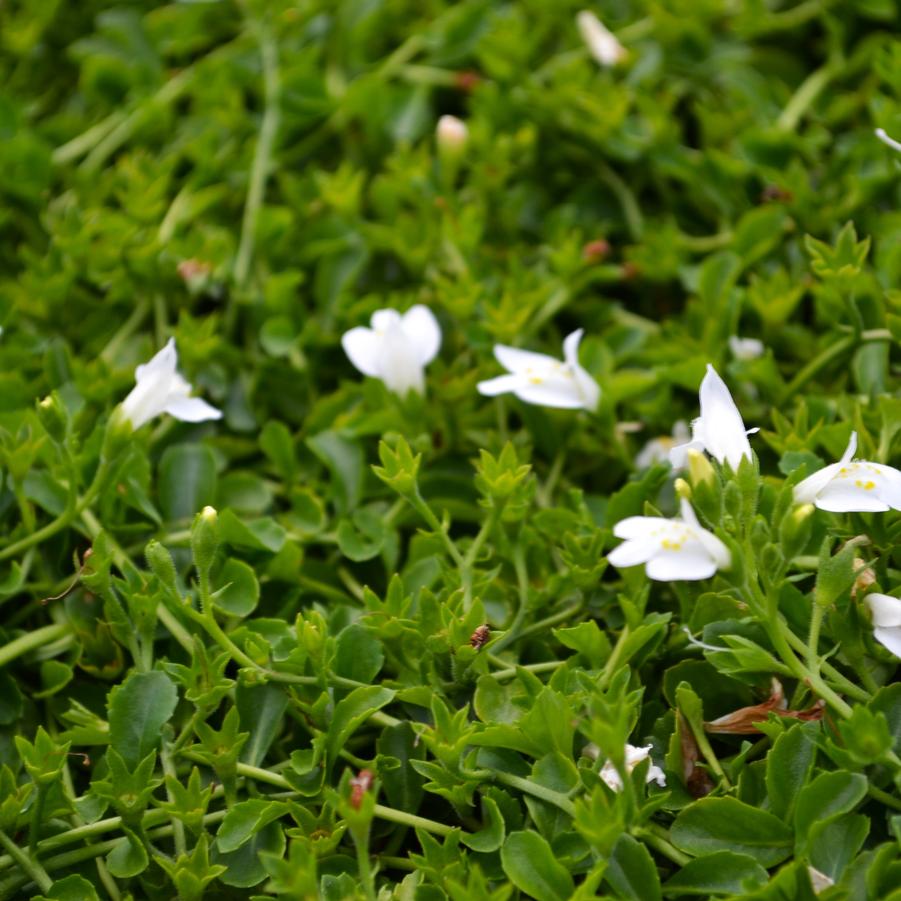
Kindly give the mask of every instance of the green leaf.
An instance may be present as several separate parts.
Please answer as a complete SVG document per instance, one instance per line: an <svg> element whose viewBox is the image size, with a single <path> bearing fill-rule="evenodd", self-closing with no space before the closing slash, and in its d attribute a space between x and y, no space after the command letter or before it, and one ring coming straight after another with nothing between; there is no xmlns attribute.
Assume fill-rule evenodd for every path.
<svg viewBox="0 0 901 901"><path fill-rule="evenodd" d="M192 517L205 506L214 504L217 482L216 460L211 449L204 444L179 444L168 447L162 455L159 466L158 493L163 516L169 521Z"/></svg>
<svg viewBox="0 0 901 901"><path fill-rule="evenodd" d="M337 639L334 668L337 675L363 683L369 683L373 681L383 665L384 655L381 642L369 629L357 623L353 623L342 630Z"/></svg>
<svg viewBox="0 0 901 901"><path fill-rule="evenodd" d="M772 812L786 822L790 822L798 794L809 779L816 755L816 749L811 732L816 733L816 723L813 730L799 724L790 728L776 739L766 761L766 786Z"/></svg>
<svg viewBox="0 0 901 901"><path fill-rule="evenodd" d="M38 896L34 901L42 901L45 897L49 901L100 901L95 888L81 876L74 874L53 882L46 896Z"/></svg>
<svg viewBox="0 0 901 901"><path fill-rule="evenodd" d="M136 876L145 870L149 864L149 859L144 845L135 833L126 827L122 827L125 837L107 856L106 865L112 875L117 878L127 879Z"/></svg>
<svg viewBox="0 0 901 901"><path fill-rule="evenodd" d="M354 509L359 503L362 492L364 469L364 458L362 450L356 442L334 431L324 431L307 439L307 445L332 474L334 499L339 512L345 514Z"/></svg>
<svg viewBox="0 0 901 901"><path fill-rule="evenodd" d="M0 675L0 725L7 726L13 724L21 717L23 709L23 697L11 673L7 670L1 670Z"/></svg>
<svg viewBox="0 0 901 901"><path fill-rule="evenodd" d="M364 686L353 690L350 694L336 705L329 726L326 752L329 765L333 765L337 759L338 752L345 744L348 738L374 713L394 700L395 692L382 686Z"/></svg>
<svg viewBox="0 0 901 901"><path fill-rule="evenodd" d="M842 771L821 773L799 793L794 818L795 830L800 842L805 840L814 824L848 813L854 809L867 794L867 777L861 774Z"/></svg>
<svg viewBox="0 0 901 901"><path fill-rule="evenodd" d="M680 849L695 856L699 856L722 850L732 851L750 856L763 866L768 868L788 858L791 853L793 833L785 824L771 813L746 804L734 798L705 798L695 802L680 812L671 828L671 840Z"/></svg>
<svg viewBox="0 0 901 901"><path fill-rule="evenodd" d="M269 683L262 685L248 685L239 683L235 691L235 701L240 719L240 726L243 731L249 732L250 736L241 754L241 761L252 766L259 766L281 728L288 701L287 693L279 683Z"/></svg>
<svg viewBox="0 0 901 901"><path fill-rule="evenodd" d="M668 895L695 895L706 896L740 894L745 891L756 889L766 884L768 878L766 870L751 856L727 851L720 851L691 860L663 885L663 894Z"/></svg>
<svg viewBox="0 0 901 901"><path fill-rule="evenodd" d="M859 852L869 833L871 825L869 818L861 814L851 814L816 823L812 826L807 843L811 865L837 882L847 867Z"/></svg>
<svg viewBox="0 0 901 901"><path fill-rule="evenodd" d="M225 613L241 617L249 615L256 608L260 594L259 584L253 569L246 563L235 558L229 558L219 572L215 582L218 587L213 596L214 605Z"/></svg>
<svg viewBox="0 0 901 901"><path fill-rule="evenodd" d="M159 746L162 726L171 718L177 703L177 689L165 673L158 671L143 673L132 672L121 685L113 688L109 694L108 713L110 732L110 745L120 754L127 765L134 767L149 753Z"/></svg>
<svg viewBox="0 0 901 901"><path fill-rule="evenodd" d="M270 517L263 517L249 521L242 520L230 508L219 513L218 520L219 534L223 541L233 546L274 553L278 553L284 545L287 537L285 529Z"/></svg>
<svg viewBox="0 0 901 901"><path fill-rule="evenodd" d="M267 825L283 816L287 811L287 805L282 802L259 799L251 799L238 803L229 809L216 834L216 845L221 852L231 852L237 850Z"/></svg>
<svg viewBox="0 0 901 901"><path fill-rule="evenodd" d="M659 901L661 894L660 880L653 859L645 845L625 832L617 841L612 851L604 877L619 897L633 901Z"/></svg>
<svg viewBox="0 0 901 901"><path fill-rule="evenodd" d="M463 844L480 853L490 853L496 851L504 844L505 832L505 823L497 803L487 795L483 795L481 801L483 819L485 823L482 829L474 833L465 833L460 837Z"/></svg>
<svg viewBox="0 0 901 901"><path fill-rule="evenodd" d="M212 857L216 864L227 866L226 872L218 878L226 885L241 888L247 888L257 885L265 879L267 874L261 859L261 854L270 854L281 857L285 849L285 837L281 826L276 822L270 822L234 851L228 852L216 851Z"/></svg>
<svg viewBox="0 0 901 901"><path fill-rule="evenodd" d="M343 555L354 562L361 562L374 558L381 552L386 540L386 531L383 516L374 510L365 508L354 510L350 517L341 520L336 531L338 546Z"/></svg>
<svg viewBox="0 0 901 901"><path fill-rule="evenodd" d="M558 860L547 841L535 832L517 831L509 835L501 850L501 862L505 873L514 885L536 901L568 901L574 890L574 882L569 872Z"/></svg>

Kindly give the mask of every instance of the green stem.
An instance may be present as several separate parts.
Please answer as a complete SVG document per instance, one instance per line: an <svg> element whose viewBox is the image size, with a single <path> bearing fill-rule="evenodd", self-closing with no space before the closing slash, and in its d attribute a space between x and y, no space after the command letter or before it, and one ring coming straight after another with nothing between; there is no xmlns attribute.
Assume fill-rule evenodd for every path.
<svg viewBox="0 0 901 901"><path fill-rule="evenodd" d="M777 121L777 128L784 131L793 131L802 117L830 81L837 70L835 63L831 61L812 73L804 80L783 110Z"/></svg>
<svg viewBox="0 0 901 901"><path fill-rule="evenodd" d="M261 57L264 83L264 110L257 144L250 174L249 184L243 216L239 246L233 269L234 279L239 288L244 286L249 274L256 237L258 217L263 201L280 119L280 80L277 45L268 27L262 23L258 23L258 39Z"/></svg>
<svg viewBox="0 0 901 901"><path fill-rule="evenodd" d="M32 808L29 829L29 837L28 854L35 856L41 828L43 824L43 817L45 804L47 793L47 786L39 782L36 787L36 795Z"/></svg>
<svg viewBox="0 0 901 901"><path fill-rule="evenodd" d="M508 786L554 805L571 817L575 817L575 808L572 802L563 794L524 778L500 771L490 771L491 778Z"/></svg>
<svg viewBox="0 0 901 901"><path fill-rule="evenodd" d="M150 305L145 297L136 302L133 310L130 316L114 334L100 353L100 358L109 363L115 359L121 346L141 325L149 310Z"/></svg>
<svg viewBox="0 0 901 901"><path fill-rule="evenodd" d="M873 687L866 691L851 681L830 663L822 661L821 670L836 687L856 700L867 702L871 699L871 693L879 689L873 682ZM807 646L803 640L790 630L786 630L785 635L788 642L797 652L806 653ZM867 673L871 682L873 678Z"/></svg>
<svg viewBox="0 0 901 901"><path fill-rule="evenodd" d="M550 661L522 666L508 668L496 671L490 674L491 678L501 681L506 679L515 677L520 669L535 673L551 672L563 666L566 662L564 659L557 661Z"/></svg>
<svg viewBox="0 0 901 901"><path fill-rule="evenodd" d="M518 604L515 616L510 626L505 633L491 645L492 654L498 654L505 648L518 639L528 612L528 575L523 548L521 544L517 544L513 552L513 561L518 583Z"/></svg>
<svg viewBox="0 0 901 901"><path fill-rule="evenodd" d="M852 348L856 343L854 335L850 335L841 339L823 351L798 372L782 393L778 401L778 406L783 406L794 394L823 369L827 367L831 362Z"/></svg>
<svg viewBox="0 0 901 901"><path fill-rule="evenodd" d="M611 168L602 162L596 162L597 174L609 187L619 201L630 237L634 241L640 241L643 233L643 219L640 208L631 190L619 175Z"/></svg>
<svg viewBox="0 0 901 901"><path fill-rule="evenodd" d="M811 615L808 640L806 648L806 660L808 669L812 672L819 674L820 669L818 649L819 643L819 636L826 610L821 604L814 603Z"/></svg>
<svg viewBox="0 0 901 901"><path fill-rule="evenodd" d="M79 157L88 152L123 121L125 114L120 111L116 111L82 133L54 150L51 155L51 159L54 165L63 165Z"/></svg>
<svg viewBox="0 0 901 901"><path fill-rule="evenodd" d="M446 527L437 517L423 497L417 487L412 495L406 495L407 499L434 532L440 536L449 555L461 573L466 569L466 563L463 556L449 535Z"/></svg>
<svg viewBox="0 0 901 901"><path fill-rule="evenodd" d="M58 623L49 625L23 635L0 648L0 669L18 657L51 642L68 635L70 631L69 625L64 623Z"/></svg>
<svg viewBox="0 0 901 901"><path fill-rule="evenodd" d="M678 850L670 841L668 833L652 823L644 827L638 827L633 830L634 837L638 838L679 866L684 866L691 861L691 857Z"/></svg>
<svg viewBox="0 0 901 901"><path fill-rule="evenodd" d="M893 809L901 811L901 799L897 798L885 791L871 784L868 784L867 793L875 800Z"/></svg>
<svg viewBox="0 0 901 901"><path fill-rule="evenodd" d="M369 855L369 830L367 825L365 831L361 830L359 835L356 829L351 829L351 836L355 845L358 870L358 878L363 887L364 893L368 901L376 901L375 882Z"/></svg>
<svg viewBox="0 0 901 901"><path fill-rule="evenodd" d="M171 743L164 738L160 752L160 760L164 775L177 780L177 774L172 755ZM184 824L173 815L170 819L173 830L173 839L176 857L185 854L187 849L186 845ZM166 790L167 799L171 804L176 800L167 785Z"/></svg>
<svg viewBox="0 0 901 901"><path fill-rule="evenodd" d="M8 837L4 831L0 830L0 842L6 849L13 859L21 868L37 885L42 892L46 893L52 887L52 881L42 866Z"/></svg>

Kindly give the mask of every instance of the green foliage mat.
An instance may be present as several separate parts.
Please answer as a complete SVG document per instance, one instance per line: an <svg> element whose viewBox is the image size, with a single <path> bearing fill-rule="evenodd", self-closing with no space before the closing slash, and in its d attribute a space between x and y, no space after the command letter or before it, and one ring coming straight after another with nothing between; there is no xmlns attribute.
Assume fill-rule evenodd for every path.
<svg viewBox="0 0 901 901"><path fill-rule="evenodd" d="M893 0L608 0L595 8L628 52L609 68L590 55L569 0L217 0L180 3L12 0L0 11L0 898L107 899L626 899L693 898L898 900L901 896L901 687L889 641L901 624L890 598L874 633L872 596L901 590L898 512L834 512L794 503L793 486L841 456L854 430L862 459L885 465L899 460L898 340L901 336L901 159L873 130L901 137L901 49ZM444 345L425 373L426 393L398 397L348 363L340 337L379 310L421 304L437 314ZM701 581L650 582L642 568L608 565L624 517L676 515L681 496L723 544L731 565ZM496 342L560 356L561 339L582 327L581 364L602 390L597 411L553 409L477 393L477 382L497 376ZM663 461L675 423L693 419L707 363L724 378L752 435L753 458L734 468L696 455L680 474ZM134 371L175 337L181 373L224 418L193 424L162 415L131 432L119 406L134 386ZM435 143L441 114L466 121L461 146Z"/></svg>

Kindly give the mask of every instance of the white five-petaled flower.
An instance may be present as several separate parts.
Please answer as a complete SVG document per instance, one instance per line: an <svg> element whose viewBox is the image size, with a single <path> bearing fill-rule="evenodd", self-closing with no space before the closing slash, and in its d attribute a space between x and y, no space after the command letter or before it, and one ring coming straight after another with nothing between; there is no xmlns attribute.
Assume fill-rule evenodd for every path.
<svg viewBox="0 0 901 901"><path fill-rule="evenodd" d="M177 354L174 339L170 338L166 345L148 362L137 367L135 372L136 384L121 405L124 416L135 430L162 413L168 413L181 421L198 422L221 418L222 413L203 399L189 396L192 387L177 371Z"/></svg>
<svg viewBox="0 0 901 901"><path fill-rule="evenodd" d="M441 343L441 329L433 313L424 305L415 305L402 315L391 309L378 310L371 316L371 327L356 327L343 334L342 345L352 364L365 375L381 379L389 390L403 397L411 390L423 395L425 388L424 367L437 356Z"/></svg>
<svg viewBox="0 0 901 901"><path fill-rule="evenodd" d="M668 460L672 449L677 445L689 441L690 435L687 423L683 420L678 420L673 427L671 436L662 436L649 440L636 456L635 461L636 468L640 470L646 469L657 463Z"/></svg>
<svg viewBox="0 0 901 901"><path fill-rule="evenodd" d="M605 26L593 12L586 10L577 13L576 20L581 36L591 54L600 65L610 67L620 63L629 53L610 30Z"/></svg>
<svg viewBox="0 0 901 901"><path fill-rule="evenodd" d="M737 470L743 457L752 460L752 454L747 435L758 431L758 429L747 430L729 390L712 365L708 363L707 370L699 390L700 416L692 422L692 441L671 449L670 458L673 466L684 466L688 450L704 450L721 463L728 462L733 470Z"/></svg>
<svg viewBox="0 0 901 901"><path fill-rule="evenodd" d="M891 466L865 461L851 462L857 447L857 433L852 432L847 448L839 462L827 466L801 481L794 489L794 500L798 503L812 503L820 509L831 512L884 512L890 509L901 510L901 472Z"/></svg>
<svg viewBox="0 0 901 901"><path fill-rule="evenodd" d="M607 555L608 561L619 568L645 564L647 576L655 581L699 580L711 577L717 570L730 568L732 556L724 543L712 533L701 526L689 502L683 498L681 502L681 518L669 519L657 517L635 516L622 520L614 526L613 532L616 537L624 539L623 543Z"/></svg>
<svg viewBox="0 0 901 901"><path fill-rule="evenodd" d="M874 638L884 646L896 656L901 658L901 600L886 594L872 593L866 596L865 600L871 612L873 625Z"/></svg>
<svg viewBox="0 0 901 901"><path fill-rule="evenodd" d="M901 143L900 143L888 135L885 130L881 128L877 128L875 131L875 136L892 149L901 152Z"/></svg>
<svg viewBox="0 0 901 901"><path fill-rule="evenodd" d="M728 342L729 347L732 354L735 359L741 361L749 361L758 358L763 355L765 349L763 342L755 338L744 338L734 335L729 337Z"/></svg>
<svg viewBox="0 0 901 901"><path fill-rule="evenodd" d="M584 331L580 328L566 337L563 343L564 358L562 362L550 356L503 345L496 345L493 351L498 362L508 370L508 374L478 383L477 388L482 395L492 396L510 392L526 403L559 408L596 410L602 394L597 383L578 362L578 347Z"/></svg>
<svg viewBox="0 0 901 901"><path fill-rule="evenodd" d="M631 773L640 762L649 757L652 746L638 747L626 743L625 750L625 762L627 771ZM621 791L623 787L622 777L610 759L603 764L599 774L601 778L612 791ZM647 784L654 781L661 787L666 786L666 779L663 770L652 762L648 770L646 780ZM600 750L595 744L591 743L583 751L587 756L597 759Z"/></svg>

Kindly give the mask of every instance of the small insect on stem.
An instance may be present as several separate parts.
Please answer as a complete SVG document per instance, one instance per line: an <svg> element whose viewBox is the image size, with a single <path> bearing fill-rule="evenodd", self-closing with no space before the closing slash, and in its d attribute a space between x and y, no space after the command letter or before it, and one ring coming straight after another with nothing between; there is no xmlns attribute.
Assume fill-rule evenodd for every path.
<svg viewBox="0 0 901 901"><path fill-rule="evenodd" d="M77 564L77 552L75 555L75 560L78 568L73 580L67 588L59 594L54 596L43 598L40 602L42 606L45 606L51 601L59 600L64 598L73 591L79 582L89 559L93 553L93 549L89 547L85 551L82 557L81 563Z"/></svg>
<svg viewBox="0 0 901 901"><path fill-rule="evenodd" d="M87 768L91 766L91 760L90 756L86 753L82 752L68 752L68 756L73 756L81 758L81 762L83 766Z"/></svg>
<svg viewBox="0 0 901 901"><path fill-rule="evenodd" d="M351 787L350 804L355 810L359 810L365 793L371 788L374 777L373 773L368 769L362 769L357 776L351 778L350 783Z"/></svg>
<svg viewBox="0 0 901 901"><path fill-rule="evenodd" d="M487 643L490 639L491 635L491 631L488 624L483 624L476 628L470 637L470 643L473 648L480 651Z"/></svg>

